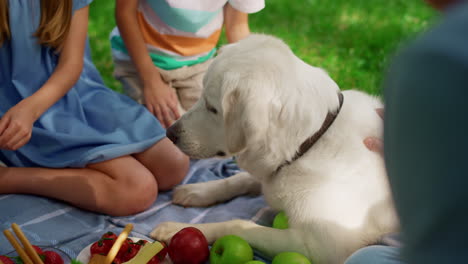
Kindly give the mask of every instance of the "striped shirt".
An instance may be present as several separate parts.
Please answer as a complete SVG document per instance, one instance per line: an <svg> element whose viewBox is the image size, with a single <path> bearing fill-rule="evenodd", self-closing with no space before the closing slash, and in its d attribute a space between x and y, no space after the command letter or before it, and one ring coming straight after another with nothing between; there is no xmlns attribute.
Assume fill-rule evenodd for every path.
<svg viewBox="0 0 468 264"><path fill-rule="evenodd" d="M223 7L228 3L237 10L244 13L256 13L265 7L264 0L144 0L140 0L137 15L138 22L147 48L153 63L161 69L170 70L203 62L212 57L215 53L223 25ZM123 61L131 60L117 27L112 32L110 36L113 59Z"/></svg>

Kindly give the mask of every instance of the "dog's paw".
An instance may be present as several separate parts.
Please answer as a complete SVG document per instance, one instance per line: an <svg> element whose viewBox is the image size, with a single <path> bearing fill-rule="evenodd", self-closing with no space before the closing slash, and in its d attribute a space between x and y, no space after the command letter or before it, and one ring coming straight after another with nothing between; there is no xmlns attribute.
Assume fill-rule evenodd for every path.
<svg viewBox="0 0 468 264"><path fill-rule="evenodd" d="M178 186L174 189L172 203L180 205L186 207L204 207L212 205L216 203L216 198L217 194L211 190L211 182L203 182L205 183L187 184Z"/></svg>
<svg viewBox="0 0 468 264"><path fill-rule="evenodd" d="M171 239L177 232L186 227L190 226L189 224L174 222L164 222L160 224L150 233L150 236L154 239L159 241L163 241L167 243L169 243Z"/></svg>

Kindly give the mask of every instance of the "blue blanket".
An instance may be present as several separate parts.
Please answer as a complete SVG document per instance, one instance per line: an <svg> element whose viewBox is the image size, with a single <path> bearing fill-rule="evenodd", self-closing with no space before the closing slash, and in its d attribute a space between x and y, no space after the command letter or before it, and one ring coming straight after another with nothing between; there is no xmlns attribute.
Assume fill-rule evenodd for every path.
<svg viewBox="0 0 468 264"><path fill-rule="evenodd" d="M242 219L250 219L262 225L270 226L276 212L269 208L262 197L239 197L225 203L205 208L185 208L171 203L172 192L160 193L157 200L151 208L139 214L125 217L113 217L81 210L59 201L46 198L28 195L0 195L0 225L2 230L9 228L12 223L17 223L32 243L38 245L59 247L74 259L82 249L99 238L105 232L109 230L119 234L125 224L130 223L135 224L131 236L146 238L150 240L148 235L155 226L164 221L175 221L191 223L201 223L225 221L237 218ZM192 161L189 173L183 183L203 182L228 177L240 171L232 159L221 160L217 159L208 159L206 160ZM0 235L0 255L4 254L13 250L5 237ZM262 259L256 254L256 259Z"/></svg>

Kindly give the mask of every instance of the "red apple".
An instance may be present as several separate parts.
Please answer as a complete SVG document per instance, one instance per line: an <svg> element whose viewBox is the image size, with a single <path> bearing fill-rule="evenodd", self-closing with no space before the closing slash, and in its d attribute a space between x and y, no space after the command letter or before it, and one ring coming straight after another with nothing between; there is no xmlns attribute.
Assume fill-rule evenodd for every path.
<svg viewBox="0 0 468 264"><path fill-rule="evenodd" d="M174 235L170 241L168 248L168 252L171 259L174 264L200 264L205 263L209 256L209 251L208 244L206 238L200 230L196 228L192 227L188 227L181 230Z"/></svg>

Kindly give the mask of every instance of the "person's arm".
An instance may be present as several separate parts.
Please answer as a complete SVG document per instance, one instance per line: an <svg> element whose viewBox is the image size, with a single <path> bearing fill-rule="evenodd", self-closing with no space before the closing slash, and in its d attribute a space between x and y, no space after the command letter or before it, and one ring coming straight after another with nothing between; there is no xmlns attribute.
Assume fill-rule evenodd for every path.
<svg viewBox="0 0 468 264"><path fill-rule="evenodd" d="M239 11L234 8L228 2L224 8L224 21L226 36L229 43L233 43L238 41L248 36L250 32L248 21L248 14Z"/></svg>
<svg viewBox="0 0 468 264"><path fill-rule="evenodd" d="M124 41L128 51L143 83L154 81L163 82L149 55L145 44L143 36L140 30L137 18L137 9L139 0L117 0L116 3L115 13L116 21L119 31Z"/></svg>
<svg viewBox="0 0 468 264"><path fill-rule="evenodd" d="M468 185L467 167L468 131L466 99L466 92L468 61L461 56L464 45L460 42L448 44L450 39L463 40L458 37L464 34L457 34L455 39L446 28L442 28L428 40L415 45L400 57L391 69L386 81L385 92L384 148L386 165L397 209L400 217L403 236L403 257L410 263L416 264L455 263L465 263L468 257L466 238L468 234L468 193L466 189Z"/></svg>
<svg viewBox="0 0 468 264"><path fill-rule="evenodd" d="M84 61L83 61L86 43L86 39L88 26L88 17L89 7L87 6L76 11L72 19L69 33L65 41L63 48L60 53L57 66L53 73L45 84L35 93L29 99L36 107L36 119L41 115L67 93L75 84L79 78L83 68Z"/></svg>
<svg viewBox="0 0 468 264"><path fill-rule="evenodd" d="M59 56L58 63L54 71L50 77L41 88L29 97L21 101L7 112L0 120L0 148L15 150L27 143L30 140L33 123L48 109L67 93L71 89L78 79L81 73L83 66L83 60L86 40L88 21L88 6L76 11L73 16L71 22L70 30Z"/></svg>
<svg viewBox="0 0 468 264"><path fill-rule="evenodd" d="M174 90L163 81L157 68L153 63L147 50L143 36L138 23L137 16L138 0L117 0L116 3L115 15L118 28L131 58L143 83L144 100L147 108L151 112L159 119L164 127L168 127L174 119L178 119L180 116L177 108L178 102L177 96Z"/></svg>

